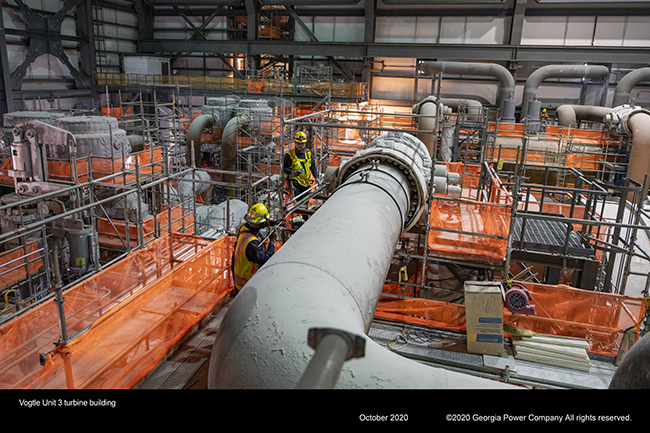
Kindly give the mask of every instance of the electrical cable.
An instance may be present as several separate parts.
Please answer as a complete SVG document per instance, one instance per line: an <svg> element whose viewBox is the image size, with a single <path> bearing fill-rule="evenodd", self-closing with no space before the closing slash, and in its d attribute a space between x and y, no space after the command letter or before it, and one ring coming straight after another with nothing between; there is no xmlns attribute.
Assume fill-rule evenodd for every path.
<svg viewBox="0 0 650 433"><path fill-rule="evenodd" d="M401 332L395 337L389 340L384 344L378 343L376 339L378 337L382 334L392 330L383 330L376 335L373 339L376 343L383 345L392 350L396 351L412 342L416 344L425 344L435 342L442 342L443 340L442 336L436 335L431 331L418 329L408 329L405 323ZM403 344L398 347L393 346L398 343Z"/></svg>

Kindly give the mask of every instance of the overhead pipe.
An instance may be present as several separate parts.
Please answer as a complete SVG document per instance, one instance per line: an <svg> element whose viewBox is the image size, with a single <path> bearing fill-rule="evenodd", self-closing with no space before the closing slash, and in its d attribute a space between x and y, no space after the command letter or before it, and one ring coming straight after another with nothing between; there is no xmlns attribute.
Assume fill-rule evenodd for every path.
<svg viewBox="0 0 650 433"><path fill-rule="evenodd" d="M491 76L498 79L500 89L497 104L498 104L502 122L514 122L515 118L515 105L514 100L515 84L515 80L511 73L504 67L498 64L484 63L456 62L430 61L421 63L420 67L422 71L430 75L437 73L461 74L483 76Z"/></svg>
<svg viewBox="0 0 650 433"><path fill-rule="evenodd" d="M458 112L459 108L462 106L466 107L466 116L465 120L472 122L482 121L483 104L477 100L461 98L441 98L441 102L446 106L451 108L454 111Z"/></svg>
<svg viewBox="0 0 650 433"><path fill-rule="evenodd" d="M594 65L596 66L586 65L546 65L531 73L526 82L524 87L524 91L520 114L520 122L524 122L528 114L528 105L537 95L537 91L542 82L550 78L586 78L605 79L609 74L609 69L604 66Z"/></svg>
<svg viewBox="0 0 650 433"><path fill-rule="evenodd" d="M638 84L645 81L650 81L650 66L649 67L637 69L627 74L620 80L615 89L612 107L615 107L630 103L630 94L632 89Z"/></svg>
<svg viewBox="0 0 650 433"><path fill-rule="evenodd" d="M402 232L415 224L423 212L428 194L427 180L431 174L431 163L424 143L406 133L390 132L375 139L368 148L358 152L339 167L335 182L336 190L321 207L253 276L231 304L216 335L209 365L208 388L288 389L297 387L314 352L307 344L309 331L315 328L336 330L365 339L364 355L343 364L336 384L336 388L504 388L513 386L482 378L428 366L401 356L379 345L367 336L396 245Z"/></svg>
<svg viewBox="0 0 650 433"><path fill-rule="evenodd" d="M568 104L559 106L556 110L556 115L558 119L558 124L561 126L577 127L582 120L586 120L595 122L604 123L604 118L611 110L611 108L596 106L572 105Z"/></svg>

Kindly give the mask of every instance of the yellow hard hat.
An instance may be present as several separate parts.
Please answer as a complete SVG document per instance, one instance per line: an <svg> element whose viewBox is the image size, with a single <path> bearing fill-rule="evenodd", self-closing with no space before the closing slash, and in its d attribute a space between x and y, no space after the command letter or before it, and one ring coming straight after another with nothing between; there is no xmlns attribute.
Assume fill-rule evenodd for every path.
<svg viewBox="0 0 650 433"><path fill-rule="evenodd" d="M297 131L294 137L294 141L300 143L305 143L307 142L307 138L306 134L302 131Z"/></svg>
<svg viewBox="0 0 650 433"><path fill-rule="evenodd" d="M245 220L249 223L258 224L266 222L268 219L269 215L268 211L266 207L263 203L257 203L252 205L248 213L245 217Z"/></svg>
<svg viewBox="0 0 650 433"><path fill-rule="evenodd" d="M543 108L542 112L546 112L548 110L544 109Z"/></svg>

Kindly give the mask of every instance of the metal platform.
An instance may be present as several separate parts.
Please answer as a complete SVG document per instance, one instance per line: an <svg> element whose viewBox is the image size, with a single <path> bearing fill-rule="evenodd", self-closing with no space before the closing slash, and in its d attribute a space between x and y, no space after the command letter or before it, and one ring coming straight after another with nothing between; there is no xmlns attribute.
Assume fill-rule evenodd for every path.
<svg viewBox="0 0 650 433"><path fill-rule="evenodd" d="M595 250L583 241L580 235L574 231L572 225L565 222L534 219L516 218L512 239L512 248L554 254L568 254L574 256L587 257L591 257L595 256ZM522 239L522 226L523 228L523 242Z"/></svg>

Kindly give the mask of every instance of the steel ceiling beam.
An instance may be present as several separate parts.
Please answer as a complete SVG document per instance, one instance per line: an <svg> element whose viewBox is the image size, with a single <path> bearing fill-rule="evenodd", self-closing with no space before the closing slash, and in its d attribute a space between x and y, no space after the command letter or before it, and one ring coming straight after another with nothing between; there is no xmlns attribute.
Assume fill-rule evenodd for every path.
<svg viewBox="0 0 650 433"><path fill-rule="evenodd" d="M339 58L356 59L368 57L408 57L443 60L514 61L547 61L552 58L554 62L569 62L650 64L650 49L639 47L550 46L494 45L420 44L405 44L350 42L345 43L327 42L300 42L284 41L280 43L271 41L191 41L169 40L147 40L138 42L138 52L149 53L173 53L177 52L208 53L222 53L309 56L335 56Z"/></svg>

